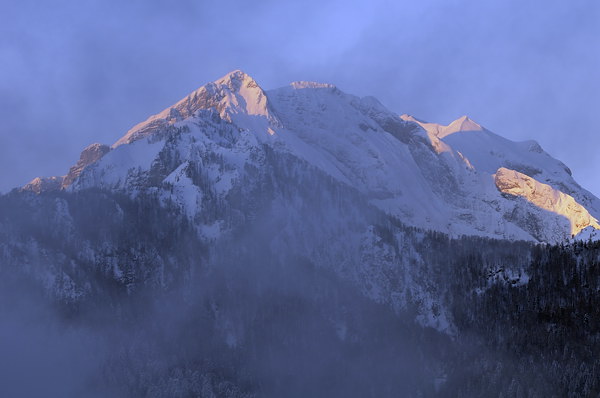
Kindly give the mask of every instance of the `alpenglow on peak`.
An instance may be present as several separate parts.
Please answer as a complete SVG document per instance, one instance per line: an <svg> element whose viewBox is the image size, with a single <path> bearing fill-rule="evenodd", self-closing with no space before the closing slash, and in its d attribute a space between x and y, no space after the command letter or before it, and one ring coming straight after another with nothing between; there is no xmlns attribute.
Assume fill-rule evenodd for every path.
<svg viewBox="0 0 600 398"><path fill-rule="evenodd" d="M443 125L435 123L426 122L416 118L411 115L404 114L400 116L403 120L415 122L425 129L425 130L439 138L442 139L449 135L459 132L472 131L483 131L486 129L465 115L455 120L447 125Z"/></svg>
<svg viewBox="0 0 600 398"><path fill-rule="evenodd" d="M277 123L276 119L272 116L268 108L267 97L263 90L252 77L240 70L235 70L218 79L199 88L172 106L153 116L135 126L112 146L115 147L145 137L157 129L163 129L194 116L196 112L204 110L212 110L218 112L221 118L231 122L235 119L254 116L263 117L270 123Z"/></svg>

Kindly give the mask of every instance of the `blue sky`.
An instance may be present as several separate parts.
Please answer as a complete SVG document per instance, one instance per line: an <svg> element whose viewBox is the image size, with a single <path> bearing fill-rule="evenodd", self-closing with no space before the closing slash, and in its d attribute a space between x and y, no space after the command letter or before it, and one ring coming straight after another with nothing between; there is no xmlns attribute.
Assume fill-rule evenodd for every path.
<svg viewBox="0 0 600 398"><path fill-rule="evenodd" d="M380 1L319 0L291 1L94 0L62 1L0 0L0 192L22 184L39 175L61 175L78 159L80 150L92 142L113 143L135 124L175 102L194 89L235 69L243 69L268 90L300 79L334 83L344 91L358 95L374 95L395 112L412 114L424 120L447 123L464 114L495 132L513 140L535 139L550 153L567 164L581 184L600 197L600 155L600 3L595 0L549 1L488 1L456 0Z"/></svg>

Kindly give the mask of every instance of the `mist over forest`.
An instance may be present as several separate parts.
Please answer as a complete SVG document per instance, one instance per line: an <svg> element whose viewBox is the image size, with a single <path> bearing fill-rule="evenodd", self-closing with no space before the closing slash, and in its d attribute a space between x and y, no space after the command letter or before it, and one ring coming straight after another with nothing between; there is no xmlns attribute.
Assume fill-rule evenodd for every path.
<svg viewBox="0 0 600 398"><path fill-rule="evenodd" d="M135 197L94 190L71 193L14 192L0 198L2 286L1 372L3 393L13 396L213 396L217 397L274 396L593 396L600 388L594 375L598 367L597 310L599 245L594 243L553 246L470 237L457 239L403 225L364 202L358 194L317 173L300 175L290 162L273 157L272 162L281 162L258 178L260 190L239 193L239 199L217 205L215 212L236 231L223 241L209 245L195 237L193 226L176 206L159 206L155 197ZM356 233L363 234L361 244L355 245ZM287 184L274 184L285 176Z"/></svg>

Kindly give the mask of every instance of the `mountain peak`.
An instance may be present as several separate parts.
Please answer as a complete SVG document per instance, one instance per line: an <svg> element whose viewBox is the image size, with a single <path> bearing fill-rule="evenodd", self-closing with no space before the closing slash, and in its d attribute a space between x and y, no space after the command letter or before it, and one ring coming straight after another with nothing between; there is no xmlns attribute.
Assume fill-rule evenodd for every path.
<svg viewBox="0 0 600 398"><path fill-rule="evenodd" d="M224 80L233 79L242 80L247 77L251 77L239 68L228 73L218 80Z"/></svg>
<svg viewBox="0 0 600 398"><path fill-rule="evenodd" d="M231 90L234 92L238 92L242 87L245 82L247 87L248 85L258 87L258 85L254 79L250 76L241 70L237 69L227 74L221 78L215 81L214 84L227 86Z"/></svg>
<svg viewBox="0 0 600 398"><path fill-rule="evenodd" d="M175 104L132 128L119 140L112 146L114 147L132 142L161 130L166 126L179 122L194 116L197 111L211 109L219 114L221 118L230 122L242 122L242 119L255 118L263 119L268 124L277 124L276 118L270 114L266 94L251 76L240 70L235 70L222 77L197 89Z"/></svg>
<svg viewBox="0 0 600 398"><path fill-rule="evenodd" d="M475 122L467 116L464 115L454 121L447 126L444 132L444 136L457 132L462 131L483 131L484 129L482 126Z"/></svg>
<svg viewBox="0 0 600 398"><path fill-rule="evenodd" d="M480 125L465 115L464 115L447 125L443 125L435 123L426 122L407 114L404 114L400 116L403 120L417 123L424 129L438 138L442 139L447 136L458 132L469 131L483 131L486 129Z"/></svg>

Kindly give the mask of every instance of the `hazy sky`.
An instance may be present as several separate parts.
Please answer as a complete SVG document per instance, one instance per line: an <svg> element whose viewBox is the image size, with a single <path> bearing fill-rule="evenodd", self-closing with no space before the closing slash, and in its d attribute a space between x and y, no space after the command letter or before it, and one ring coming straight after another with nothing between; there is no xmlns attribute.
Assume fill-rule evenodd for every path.
<svg viewBox="0 0 600 398"><path fill-rule="evenodd" d="M567 163L580 183L600 197L600 111L600 2L596 0L551 1L499 0L338 1L334 0L273 1L111 0L0 0L0 192L22 184L39 175L63 175L78 158L80 151L91 142L113 143L133 125L170 105L198 87L238 68L252 75L264 89L276 88L297 80L313 80L334 83L344 91L358 95L374 95L394 111L445 124L464 114L495 132L513 140L535 139L552 155Z"/></svg>

